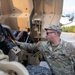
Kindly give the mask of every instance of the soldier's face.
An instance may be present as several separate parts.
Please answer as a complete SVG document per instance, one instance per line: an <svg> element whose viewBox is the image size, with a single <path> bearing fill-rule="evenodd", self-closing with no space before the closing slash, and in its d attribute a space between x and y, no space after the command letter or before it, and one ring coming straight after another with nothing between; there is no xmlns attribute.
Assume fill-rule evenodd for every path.
<svg viewBox="0 0 75 75"><path fill-rule="evenodd" d="M46 33L46 38L49 42L50 41L53 39L54 35L55 32L52 30L47 30Z"/></svg>

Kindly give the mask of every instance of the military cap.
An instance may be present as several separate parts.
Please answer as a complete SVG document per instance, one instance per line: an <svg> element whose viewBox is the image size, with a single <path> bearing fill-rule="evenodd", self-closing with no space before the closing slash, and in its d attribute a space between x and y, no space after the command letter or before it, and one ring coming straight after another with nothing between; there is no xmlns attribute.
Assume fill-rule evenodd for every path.
<svg viewBox="0 0 75 75"><path fill-rule="evenodd" d="M60 25L51 25L47 28L44 29L47 30L54 30L58 32L59 33L63 32L62 31L62 29Z"/></svg>

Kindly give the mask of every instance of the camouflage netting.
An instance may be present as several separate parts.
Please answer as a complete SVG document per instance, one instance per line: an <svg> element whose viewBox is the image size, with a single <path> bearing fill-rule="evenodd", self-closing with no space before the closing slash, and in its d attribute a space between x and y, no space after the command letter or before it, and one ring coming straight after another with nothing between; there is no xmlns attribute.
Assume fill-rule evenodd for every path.
<svg viewBox="0 0 75 75"><path fill-rule="evenodd" d="M29 71L29 75L52 75L52 73L50 69L44 67L32 65L28 65L30 66L27 66L27 70Z"/></svg>

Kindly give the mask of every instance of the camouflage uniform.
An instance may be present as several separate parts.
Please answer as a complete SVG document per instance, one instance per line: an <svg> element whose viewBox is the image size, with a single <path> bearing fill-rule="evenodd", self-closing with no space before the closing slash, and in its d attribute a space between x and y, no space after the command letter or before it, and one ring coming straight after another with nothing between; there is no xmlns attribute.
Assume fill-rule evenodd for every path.
<svg viewBox="0 0 75 75"><path fill-rule="evenodd" d="M52 48L52 45L47 41L43 42L42 41L40 45L36 46L35 45L35 44L21 43L20 44L21 48L34 50L38 48L43 54L47 62L50 67L50 69L51 67L54 73L54 75L75 75L74 73L74 69L75 59L74 60L75 56L75 49L73 45L72 44L65 41L61 40L60 44L54 48Z"/></svg>

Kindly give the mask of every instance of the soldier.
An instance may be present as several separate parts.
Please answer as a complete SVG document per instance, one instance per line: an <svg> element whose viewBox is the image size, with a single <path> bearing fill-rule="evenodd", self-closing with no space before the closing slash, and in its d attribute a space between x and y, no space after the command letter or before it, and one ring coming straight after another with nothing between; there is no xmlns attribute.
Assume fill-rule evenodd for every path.
<svg viewBox="0 0 75 75"><path fill-rule="evenodd" d="M75 56L75 48L72 44L61 39L60 37L62 30L62 28L58 25L51 25L49 28L45 28L46 32L46 35L47 41L41 42L36 43L38 44L32 44L26 43L15 41L17 44L21 46L21 48L26 49L30 49L35 50L36 48L40 50L41 53L43 53L43 55L45 58L45 59L50 67L53 73L53 75L75 75L74 67L75 63L75 58L74 60Z"/></svg>

